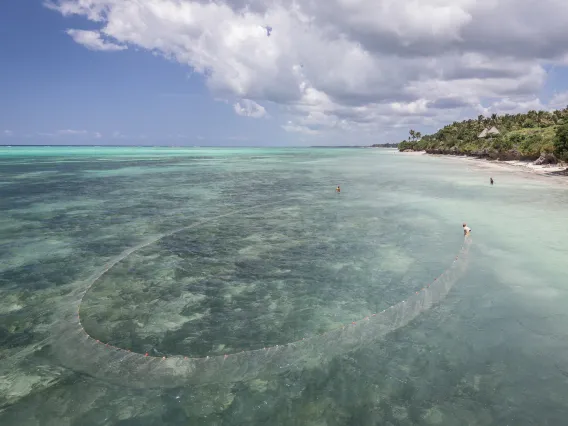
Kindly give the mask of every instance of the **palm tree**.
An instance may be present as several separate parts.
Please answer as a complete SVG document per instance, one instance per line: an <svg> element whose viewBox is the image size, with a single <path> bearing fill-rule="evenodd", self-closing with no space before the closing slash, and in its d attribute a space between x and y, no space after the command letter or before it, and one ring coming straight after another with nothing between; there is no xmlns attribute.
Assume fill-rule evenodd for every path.
<svg viewBox="0 0 568 426"><path fill-rule="evenodd" d="M416 132L412 129L410 129L409 132L409 140L413 142L414 140L415 142L416 136Z"/></svg>
<svg viewBox="0 0 568 426"><path fill-rule="evenodd" d="M541 127L543 123L545 113L543 112L545 111L538 111L536 114L536 121L539 127Z"/></svg>

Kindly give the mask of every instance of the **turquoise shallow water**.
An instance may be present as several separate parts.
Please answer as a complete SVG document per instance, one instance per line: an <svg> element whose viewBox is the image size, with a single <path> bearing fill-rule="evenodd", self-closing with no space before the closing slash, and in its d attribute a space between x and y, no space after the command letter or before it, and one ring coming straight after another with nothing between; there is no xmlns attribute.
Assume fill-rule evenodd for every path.
<svg viewBox="0 0 568 426"><path fill-rule="evenodd" d="M1 236L0 257L0 416L1 424L139 425L224 424L347 425L565 424L568 377L566 229L567 187L549 179L491 171L497 185L489 187L487 171L471 163L445 159L399 155L387 150L349 149L62 148L1 148L0 153ZM119 253L151 237L234 210L258 206L250 210L190 229L148 246L119 263L86 295L82 306L84 327L94 337L135 351L163 355L211 356L284 343L320 333L386 308L415 292L449 266L462 243L461 222L466 220L475 234L468 270L442 303L379 341L365 343L327 363L254 380L166 389L133 390L73 371L53 356L53 325L70 292ZM62 349L86 364L95 360L71 345ZM336 184L342 185L342 194L334 194Z"/></svg>

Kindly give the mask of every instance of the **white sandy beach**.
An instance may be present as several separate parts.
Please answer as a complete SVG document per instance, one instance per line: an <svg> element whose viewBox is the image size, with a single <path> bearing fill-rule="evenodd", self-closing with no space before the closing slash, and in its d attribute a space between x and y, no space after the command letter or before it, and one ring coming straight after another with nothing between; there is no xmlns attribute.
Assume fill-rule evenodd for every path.
<svg viewBox="0 0 568 426"><path fill-rule="evenodd" d="M446 155L432 154L428 154L422 150L417 152L405 152L399 154L408 155L425 155L453 159L460 161L466 161L470 163L474 163L476 167L483 169L491 169L504 171L507 170L517 172L521 172L530 173L542 176L553 177L558 177L563 181L568 182L561 173L566 171L568 175L568 166L564 164L548 165L536 165L531 162L525 161L504 161L483 159L474 157Z"/></svg>

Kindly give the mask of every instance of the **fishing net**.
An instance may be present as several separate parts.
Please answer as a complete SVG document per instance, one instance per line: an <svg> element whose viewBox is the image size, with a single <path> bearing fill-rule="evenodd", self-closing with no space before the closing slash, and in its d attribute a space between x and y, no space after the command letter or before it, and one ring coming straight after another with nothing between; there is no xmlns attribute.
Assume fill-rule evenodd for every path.
<svg viewBox="0 0 568 426"><path fill-rule="evenodd" d="M164 238L218 219L261 207L257 206L213 217L150 239L125 251L110 261L106 266L83 283L71 294L67 296L64 309L54 328L52 346L56 355L65 366L103 380L134 388L177 387L189 384L228 383L270 376L288 371L309 368L328 362L338 355L351 351L377 340L386 334L406 325L419 315L444 299L450 290L466 269L471 238L466 237L462 247L450 266L436 279L405 299L380 312L373 313L366 317L321 334L280 345L217 356L207 356L198 358L179 355L166 357L145 353L138 353L98 340L87 333L81 321L81 305L85 296L101 277L117 264L133 253Z"/></svg>

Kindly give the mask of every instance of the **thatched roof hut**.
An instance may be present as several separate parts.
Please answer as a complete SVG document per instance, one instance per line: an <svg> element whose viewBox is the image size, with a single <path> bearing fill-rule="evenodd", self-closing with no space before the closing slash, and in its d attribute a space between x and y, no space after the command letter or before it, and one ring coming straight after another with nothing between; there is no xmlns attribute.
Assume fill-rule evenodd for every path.
<svg viewBox="0 0 568 426"><path fill-rule="evenodd" d="M494 126L487 131L488 136L489 135L499 135L500 133L500 131Z"/></svg>
<svg viewBox="0 0 568 426"><path fill-rule="evenodd" d="M500 134L500 131L494 126L490 127L492 128L485 128L478 136L478 138L485 138L489 136L489 137Z"/></svg>

